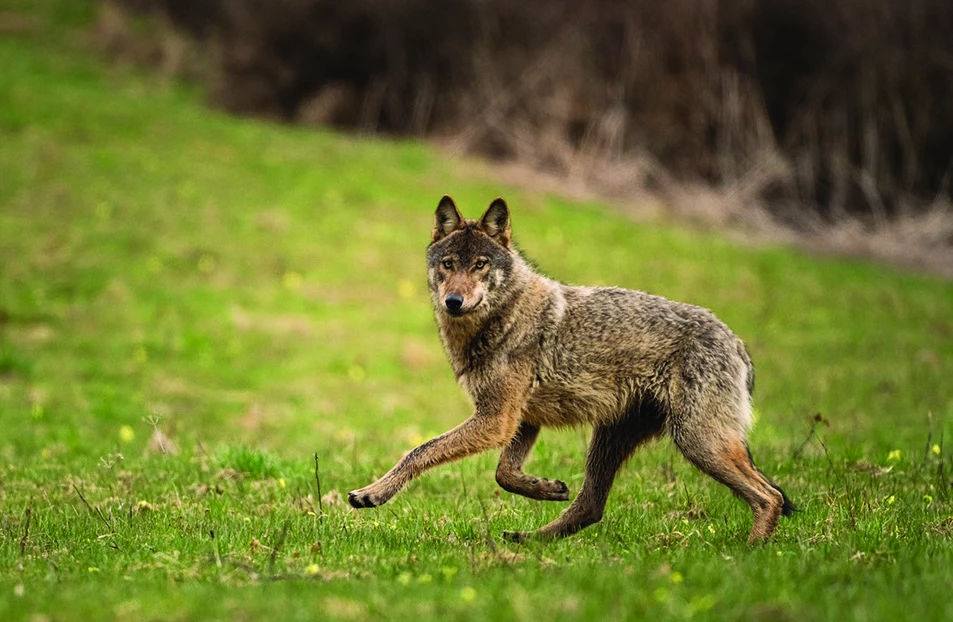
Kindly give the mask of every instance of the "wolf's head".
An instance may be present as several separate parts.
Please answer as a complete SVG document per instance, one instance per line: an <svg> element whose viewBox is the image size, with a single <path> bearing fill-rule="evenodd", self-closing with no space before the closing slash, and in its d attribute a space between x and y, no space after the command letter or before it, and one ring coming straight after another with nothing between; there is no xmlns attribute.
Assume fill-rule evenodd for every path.
<svg viewBox="0 0 953 622"><path fill-rule="evenodd" d="M469 314L480 315L504 298L517 255L511 244L509 212L506 203L500 198L495 199L479 220L465 220L451 198L445 195L437 206L431 243L428 248L428 282L437 314L454 318L460 318Z"/></svg>

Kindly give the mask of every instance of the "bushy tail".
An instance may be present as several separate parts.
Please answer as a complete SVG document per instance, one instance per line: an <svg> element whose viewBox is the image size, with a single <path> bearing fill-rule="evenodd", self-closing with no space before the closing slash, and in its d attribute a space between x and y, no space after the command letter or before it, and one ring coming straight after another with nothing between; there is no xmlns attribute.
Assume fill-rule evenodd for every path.
<svg viewBox="0 0 953 622"><path fill-rule="evenodd" d="M788 517L792 516L796 512L800 511L780 487L769 479L765 478L771 486L781 494L783 499L782 511L782 515Z"/></svg>

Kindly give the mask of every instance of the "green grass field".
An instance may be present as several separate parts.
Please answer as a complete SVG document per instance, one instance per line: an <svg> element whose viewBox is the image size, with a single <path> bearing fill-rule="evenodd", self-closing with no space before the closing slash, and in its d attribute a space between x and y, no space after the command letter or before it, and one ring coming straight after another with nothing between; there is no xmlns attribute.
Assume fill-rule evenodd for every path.
<svg viewBox="0 0 953 622"><path fill-rule="evenodd" d="M953 618L953 448L953 339L953 284L860 262L813 257L784 248L748 248L666 223L635 223L596 206L499 186L479 163L454 161L422 144L355 137L227 117L204 107L200 91L107 64L83 41L93 10L82 1L19 1L0 13L0 620L306 619L568 619L633 618L936 620ZM469 406L442 355L432 318L423 263L435 203L448 191L471 217L500 194L511 204L516 240L547 274L569 282L627 286L710 307L748 342L758 373L754 457L804 510L783 522L771 543L750 549L745 543L751 515L745 505L685 462L665 440L637 454L620 473L603 522L566 541L518 546L500 540L503 529L529 529L549 521L565 506L518 498L495 487L495 454L476 457L427 473L382 509L353 512L341 498L381 474L410 447L468 417ZM527 470L581 487L587 430L544 431Z"/></svg>

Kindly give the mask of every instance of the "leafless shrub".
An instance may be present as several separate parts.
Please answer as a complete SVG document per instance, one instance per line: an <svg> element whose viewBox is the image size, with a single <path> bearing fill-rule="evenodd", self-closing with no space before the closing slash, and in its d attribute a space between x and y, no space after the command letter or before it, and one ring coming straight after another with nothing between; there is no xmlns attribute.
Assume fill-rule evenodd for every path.
<svg viewBox="0 0 953 622"><path fill-rule="evenodd" d="M116 8L159 16L213 57L218 72L209 81L214 103L237 112L378 132L438 137L457 150L514 162L610 196L647 191L661 193L677 210L710 222L794 231L801 236L854 228L882 248L886 243L875 234L896 226L896 239L953 245L947 226L953 169L953 3L937 0L677 0L664 3L615 0L526 2L493 0L105 0L99 35L120 56L136 41L123 34L135 23L116 19ZM163 26L167 42L151 53L174 72L189 48Z"/></svg>
<svg viewBox="0 0 953 622"><path fill-rule="evenodd" d="M98 13L98 18L90 35L104 51L118 61L139 65L146 65L156 68L161 75L170 78L183 78L191 80L209 82L216 73L215 62L208 58L204 47L191 37L174 26L160 11L147 21L139 14L118 3L103 2Z"/></svg>

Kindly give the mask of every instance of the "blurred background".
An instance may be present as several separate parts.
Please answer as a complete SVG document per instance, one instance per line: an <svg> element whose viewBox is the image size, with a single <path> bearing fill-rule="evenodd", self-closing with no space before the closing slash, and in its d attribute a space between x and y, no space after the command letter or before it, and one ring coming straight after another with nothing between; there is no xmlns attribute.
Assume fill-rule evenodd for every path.
<svg viewBox="0 0 953 622"><path fill-rule="evenodd" d="M285 451L316 448L337 455L341 471L389 467L393 455L455 423L470 407L452 379L437 340L421 262L438 197L451 192L465 214L476 217L500 193L511 203L516 239L546 274L570 283L623 286L710 308L745 339L759 367L758 397L769 416L759 433L788 442L820 412L854 442L885 443L928 435L953 409L947 382L953 362L951 282L925 273L953 276L953 3L928 0L591 2L239 0L7 0L0 13L0 414L8 413L0 455L98 453L104 443L136 444L160 430L172 438L274 443ZM847 262L803 252L804 248L865 258ZM368 451L367 459L338 450L341 443Z"/></svg>
<svg viewBox="0 0 953 622"><path fill-rule="evenodd" d="M327 125L367 134L408 135L435 139L457 153L479 154L505 164L513 179L534 184L547 177L568 191L646 205L645 195L657 196L666 209L698 221L839 253L875 255L893 262L953 274L953 212L950 205L953 158L953 4L945 0L677 0L665 3L609 0L526 2L489 0L108 0L101 4L93 39L116 59L151 65L167 75L195 81L208 89L211 104L240 114L268 117L292 123Z"/></svg>

